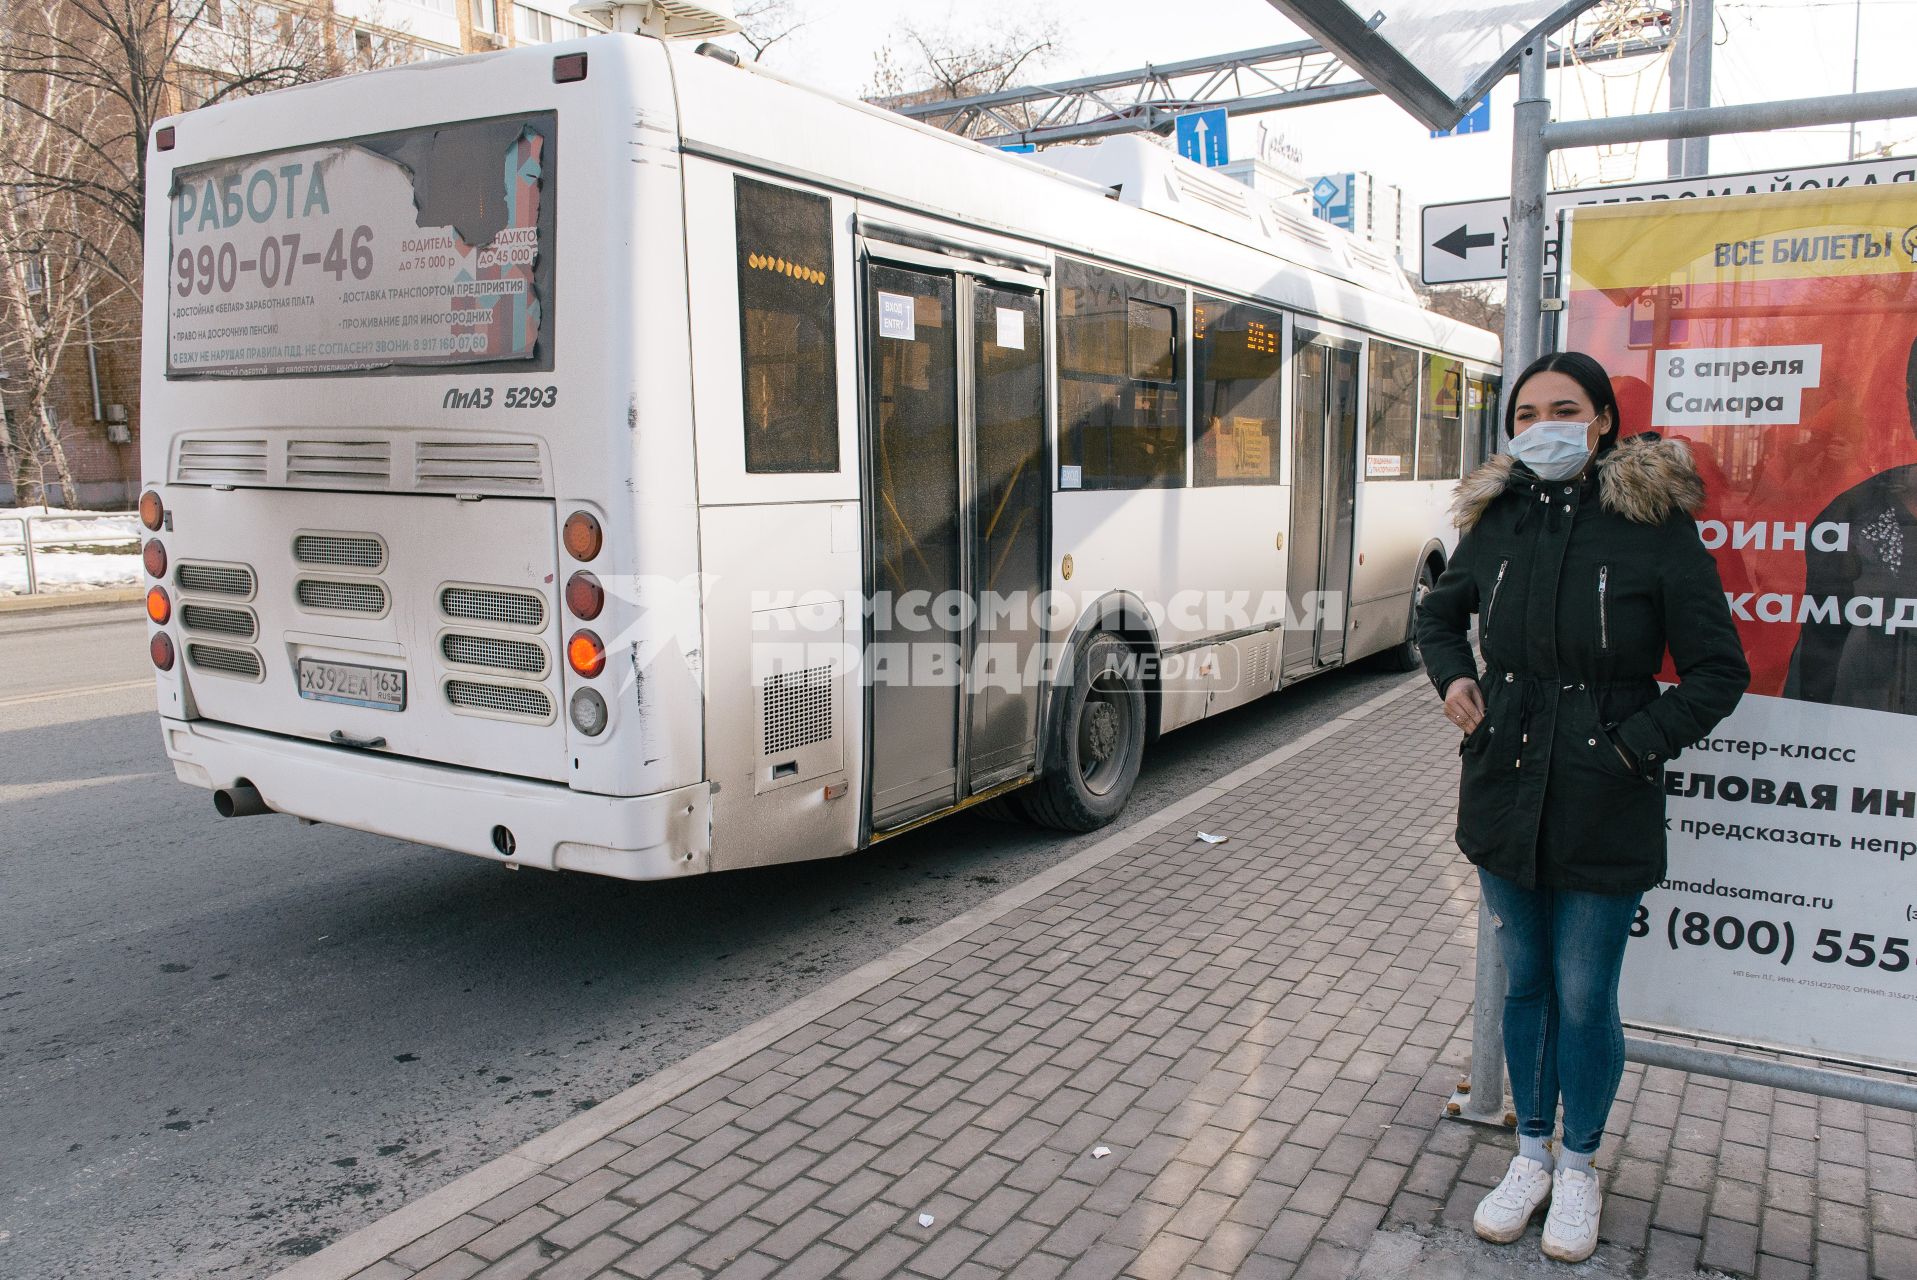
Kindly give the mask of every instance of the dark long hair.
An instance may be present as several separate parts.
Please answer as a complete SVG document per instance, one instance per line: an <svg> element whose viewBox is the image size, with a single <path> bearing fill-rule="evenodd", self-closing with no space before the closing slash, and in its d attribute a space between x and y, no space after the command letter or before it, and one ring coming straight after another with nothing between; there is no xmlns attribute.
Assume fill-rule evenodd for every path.
<svg viewBox="0 0 1917 1280"><path fill-rule="evenodd" d="M1598 450L1603 451L1616 443L1621 421L1620 410L1610 378L1596 359L1582 352L1567 351L1547 354L1534 361L1509 385L1504 398L1504 433L1508 439L1514 434L1515 411L1523 386L1535 375L1547 372L1561 373L1571 378L1586 394L1599 414L1608 413L1610 427L1598 440Z"/></svg>

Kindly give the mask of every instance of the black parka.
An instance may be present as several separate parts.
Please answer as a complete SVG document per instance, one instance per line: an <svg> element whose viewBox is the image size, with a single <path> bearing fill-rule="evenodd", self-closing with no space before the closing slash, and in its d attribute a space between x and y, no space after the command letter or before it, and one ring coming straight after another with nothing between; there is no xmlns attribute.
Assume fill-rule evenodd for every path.
<svg viewBox="0 0 1917 1280"><path fill-rule="evenodd" d="M1484 722L1460 743L1462 762L1457 842L1471 862L1519 885L1612 893L1643 892L1664 878L1666 861L1664 765L1729 714L1748 684L1749 671L1712 558L1702 545L1693 517L1704 494L1687 446L1646 433L1603 451L1584 481L1544 482L1508 456L1496 456L1459 483L1452 513L1463 534L1451 562L1418 610L1418 635L1426 668L1441 697L1457 677L1478 677L1488 707ZM1679 683L1660 694L1656 679L1668 647ZM1473 660L1466 629L1477 613L1483 672Z"/></svg>

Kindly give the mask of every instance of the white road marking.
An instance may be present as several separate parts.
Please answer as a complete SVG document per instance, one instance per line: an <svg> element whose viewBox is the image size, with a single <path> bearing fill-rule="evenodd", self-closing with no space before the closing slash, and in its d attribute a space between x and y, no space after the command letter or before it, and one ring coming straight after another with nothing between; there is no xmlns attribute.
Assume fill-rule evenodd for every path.
<svg viewBox="0 0 1917 1280"><path fill-rule="evenodd" d="M96 777L33 784L0 784L0 806L17 801L70 793L98 786L113 785L173 776L169 773L150 772Z"/></svg>
<svg viewBox="0 0 1917 1280"><path fill-rule="evenodd" d="M154 688L154 679L150 677L144 679L93 686L60 690L43 693L0 699L0 708L29 704L77 696L115 692L143 687Z"/></svg>

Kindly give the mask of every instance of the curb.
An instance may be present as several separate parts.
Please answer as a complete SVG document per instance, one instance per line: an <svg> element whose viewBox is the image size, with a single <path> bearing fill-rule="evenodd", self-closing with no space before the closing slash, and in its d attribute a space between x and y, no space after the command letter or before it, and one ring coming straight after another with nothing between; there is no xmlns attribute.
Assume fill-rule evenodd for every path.
<svg viewBox="0 0 1917 1280"><path fill-rule="evenodd" d="M133 587L95 589L70 593L50 594L44 593L28 596L0 597L0 616L29 615L45 612L56 612L77 608L106 606L137 603L143 599L144 591L137 586Z"/></svg>
<svg viewBox="0 0 1917 1280"><path fill-rule="evenodd" d="M1081 852L696 1053L636 1085L275 1274L275 1280L346 1280L499 1194L503 1190L562 1161L814 1021L818 1017L903 972L1000 917L1074 879L1189 814L1428 684L1421 672L1307 733L1127 826Z"/></svg>

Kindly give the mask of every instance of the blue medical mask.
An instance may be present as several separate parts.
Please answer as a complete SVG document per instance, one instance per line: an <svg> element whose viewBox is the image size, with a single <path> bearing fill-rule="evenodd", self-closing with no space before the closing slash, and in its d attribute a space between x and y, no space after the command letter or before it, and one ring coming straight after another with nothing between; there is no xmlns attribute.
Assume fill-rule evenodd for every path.
<svg viewBox="0 0 1917 1280"><path fill-rule="evenodd" d="M1571 478L1583 469L1591 454L1587 439L1590 422L1550 422L1535 424L1514 435L1505 445L1505 451L1542 479L1556 481Z"/></svg>

